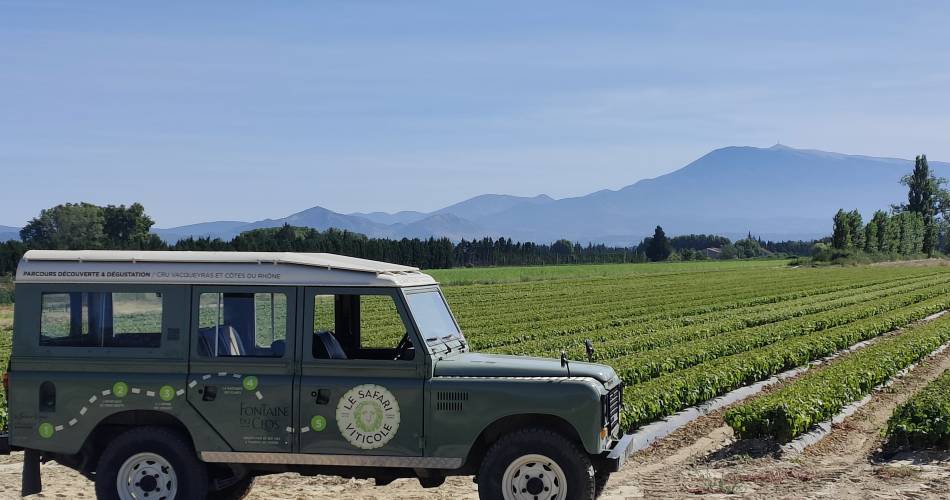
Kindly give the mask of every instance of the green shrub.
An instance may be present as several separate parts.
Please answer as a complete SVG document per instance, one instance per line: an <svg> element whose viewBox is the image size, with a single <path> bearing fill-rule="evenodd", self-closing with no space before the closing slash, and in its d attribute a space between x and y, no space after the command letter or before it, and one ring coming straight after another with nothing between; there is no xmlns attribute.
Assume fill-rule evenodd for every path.
<svg viewBox="0 0 950 500"><path fill-rule="evenodd" d="M0 304L8 304L14 302L14 284L11 277L4 277L0 276Z"/></svg>
<svg viewBox="0 0 950 500"><path fill-rule="evenodd" d="M898 446L907 445L922 447L937 445L945 446L950 443L950 370L946 370L943 374L906 402L896 408L888 422L887 433L889 444Z"/></svg>
<svg viewBox="0 0 950 500"><path fill-rule="evenodd" d="M950 318L943 318L927 324L910 328L898 335L888 338L823 367L811 371L775 392L733 408L726 413L724 418L740 438L771 437L780 442L786 442L806 432L818 423L828 420L847 405L860 399L903 369L922 358L950 339Z"/></svg>

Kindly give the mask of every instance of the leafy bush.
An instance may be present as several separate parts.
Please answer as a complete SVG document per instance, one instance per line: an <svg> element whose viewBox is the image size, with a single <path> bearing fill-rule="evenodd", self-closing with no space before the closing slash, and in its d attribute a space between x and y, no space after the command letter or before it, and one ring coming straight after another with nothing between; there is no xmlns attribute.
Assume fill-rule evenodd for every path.
<svg viewBox="0 0 950 500"><path fill-rule="evenodd" d="M0 278L0 304L9 304L14 302L14 286L12 282L7 279Z"/></svg>
<svg viewBox="0 0 950 500"><path fill-rule="evenodd" d="M887 425L887 434L890 445L909 445L919 447L938 445L944 446L950 443L950 370L946 370L943 374L906 402L895 409Z"/></svg>
<svg viewBox="0 0 950 500"><path fill-rule="evenodd" d="M859 399L906 367L922 358L950 339L950 319L940 319L928 324L909 328L900 334L886 339L821 368L811 371L779 390L736 407L728 411L724 418L740 438L771 437L781 442L786 442L807 431L820 422L830 419L845 406Z"/></svg>

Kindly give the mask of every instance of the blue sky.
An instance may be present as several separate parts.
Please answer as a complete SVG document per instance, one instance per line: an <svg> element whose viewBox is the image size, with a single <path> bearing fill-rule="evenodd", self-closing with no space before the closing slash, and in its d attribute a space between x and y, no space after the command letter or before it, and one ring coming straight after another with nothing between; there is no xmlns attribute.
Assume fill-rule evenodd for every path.
<svg viewBox="0 0 950 500"><path fill-rule="evenodd" d="M21 225L45 207L68 201L107 203L143 202L160 228L208 220L249 220L283 216L318 204L336 211L430 210L482 193L580 195L672 171L712 149L730 145L770 146L775 143L850 153L908 158L923 151L931 158L950 161L950 4L939 2L681 2L423 2L411 1L239 2L0 1L0 224Z"/></svg>

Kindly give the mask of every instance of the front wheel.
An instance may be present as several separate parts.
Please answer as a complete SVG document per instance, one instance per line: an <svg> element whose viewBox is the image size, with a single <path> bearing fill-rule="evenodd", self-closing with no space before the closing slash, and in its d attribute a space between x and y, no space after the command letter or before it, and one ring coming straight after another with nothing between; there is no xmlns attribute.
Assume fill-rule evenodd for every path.
<svg viewBox="0 0 950 500"><path fill-rule="evenodd" d="M207 473L204 464L198 461L190 444L180 434L165 428L155 427L142 427L124 432L112 441L100 457L95 479L96 497L101 500L148 500L205 499L207 495Z"/></svg>
<svg viewBox="0 0 950 500"><path fill-rule="evenodd" d="M497 441L486 454L479 470L478 483L479 499L484 500L541 500L592 500L595 494L594 468L586 452L576 444L557 433L544 429L531 428L508 434Z"/></svg>

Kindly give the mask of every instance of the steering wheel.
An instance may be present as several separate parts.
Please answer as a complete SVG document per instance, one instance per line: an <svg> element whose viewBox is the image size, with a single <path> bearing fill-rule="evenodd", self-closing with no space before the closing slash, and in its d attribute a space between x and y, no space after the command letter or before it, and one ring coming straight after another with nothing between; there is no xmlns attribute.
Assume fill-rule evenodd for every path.
<svg viewBox="0 0 950 500"><path fill-rule="evenodd" d="M414 353L414 347L411 341L407 331L402 338L395 348L396 354L394 360L411 359L406 356Z"/></svg>

